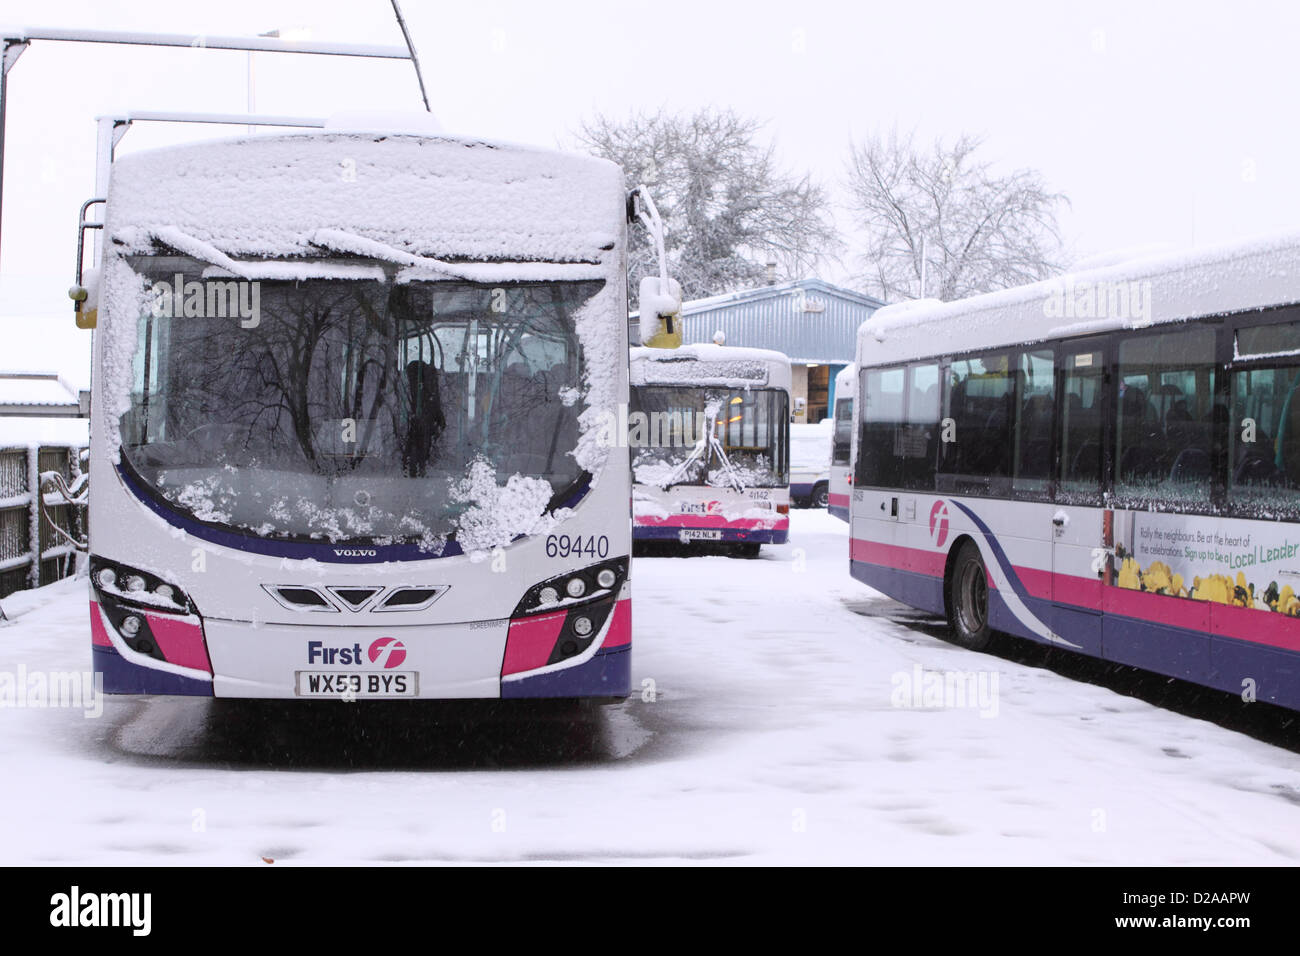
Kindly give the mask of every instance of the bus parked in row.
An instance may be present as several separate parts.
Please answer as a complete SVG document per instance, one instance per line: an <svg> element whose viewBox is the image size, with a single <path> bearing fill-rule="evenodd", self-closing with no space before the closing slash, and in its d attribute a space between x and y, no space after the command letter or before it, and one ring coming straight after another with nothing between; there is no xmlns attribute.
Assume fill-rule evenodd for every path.
<svg viewBox="0 0 1300 956"><path fill-rule="evenodd" d="M857 366L851 364L840 371L836 377L828 493L828 510L831 515L849 522L850 492L852 476L851 457L854 434L854 401L857 385Z"/></svg>
<svg viewBox="0 0 1300 956"><path fill-rule="evenodd" d="M634 538L639 541L705 542L732 545L742 554L757 555L762 544L781 544L787 541L789 524L791 368L787 355L770 350L702 344L664 350L635 347L631 351L631 400L628 417L628 441L632 458Z"/></svg>
<svg viewBox="0 0 1300 956"><path fill-rule="evenodd" d="M856 466L852 493L851 570L855 578L907 604L947 616L958 643L982 649L995 630L1289 707L1300 708L1300 282L1300 235L1183 255L1140 260L951 303L881 309L859 332Z"/></svg>
<svg viewBox="0 0 1300 956"><path fill-rule="evenodd" d="M107 692L296 698L622 697L630 681L629 461L596 436L598 413L627 403L626 197L620 168L602 160L457 137L329 130L182 146L127 155L111 167L94 346L90 529L93 661Z"/></svg>

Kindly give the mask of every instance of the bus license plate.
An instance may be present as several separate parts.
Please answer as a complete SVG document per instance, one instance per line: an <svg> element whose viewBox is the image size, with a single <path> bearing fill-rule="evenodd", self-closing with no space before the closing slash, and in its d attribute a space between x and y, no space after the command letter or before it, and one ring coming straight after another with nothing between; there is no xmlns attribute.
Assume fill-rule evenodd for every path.
<svg viewBox="0 0 1300 956"><path fill-rule="evenodd" d="M705 529L684 529L679 532L679 540L682 542L687 542L695 540L703 540L708 541L721 540L722 534L721 530Z"/></svg>
<svg viewBox="0 0 1300 956"><path fill-rule="evenodd" d="M301 697L372 698L418 697L418 672L356 673L309 671L296 671L296 694Z"/></svg>

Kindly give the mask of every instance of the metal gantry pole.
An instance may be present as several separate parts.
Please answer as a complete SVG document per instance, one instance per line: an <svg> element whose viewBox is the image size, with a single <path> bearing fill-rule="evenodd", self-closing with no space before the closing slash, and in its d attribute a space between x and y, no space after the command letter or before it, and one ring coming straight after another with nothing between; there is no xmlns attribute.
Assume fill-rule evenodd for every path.
<svg viewBox="0 0 1300 956"><path fill-rule="evenodd" d="M0 74L0 217L3 206L4 143L7 101L7 73L33 40L114 44L141 46L186 47L196 49L274 52L387 59L414 60L414 49L402 22L406 47L313 42L267 37L210 36L202 34L160 34L96 30L26 28L0 38L3 49L3 70ZM104 170L102 136L97 152L97 191L102 195L106 180L100 182ZM114 132L110 138L108 157L111 164L112 148L121 134ZM417 62L417 76L424 98L424 89ZM3 223L0 218L0 236Z"/></svg>
<svg viewBox="0 0 1300 956"><path fill-rule="evenodd" d="M4 151L7 101L7 75L11 68L28 46L27 41L13 41L6 38L3 42L3 50L0 73L0 233L2 233L3 205Z"/></svg>

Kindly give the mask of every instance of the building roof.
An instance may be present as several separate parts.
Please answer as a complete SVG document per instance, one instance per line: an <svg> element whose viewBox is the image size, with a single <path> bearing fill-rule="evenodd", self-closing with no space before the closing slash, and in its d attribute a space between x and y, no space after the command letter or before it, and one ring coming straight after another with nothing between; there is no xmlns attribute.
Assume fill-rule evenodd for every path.
<svg viewBox="0 0 1300 956"><path fill-rule="evenodd" d="M34 372L0 371L0 405L5 406L64 406L79 407L78 393L55 372Z"/></svg>
<svg viewBox="0 0 1300 956"><path fill-rule="evenodd" d="M683 305L683 342L688 343L709 343L718 329L724 333L727 345L773 349L785 353L793 362L846 363L854 359L858 327L884 304L878 299L816 279L803 279L790 282L720 295L688 302Z"/></svg>

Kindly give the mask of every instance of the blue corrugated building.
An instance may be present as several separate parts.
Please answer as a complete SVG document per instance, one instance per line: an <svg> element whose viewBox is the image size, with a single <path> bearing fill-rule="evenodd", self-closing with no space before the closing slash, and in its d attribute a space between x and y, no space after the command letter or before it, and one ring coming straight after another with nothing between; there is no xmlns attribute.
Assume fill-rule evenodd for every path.
<svg viewBox="0 0 1300 956"><path fill-rule="evenodd" d="M884 304L878 299L816 279L804 279L687 302L683 308L683 340L687 343L710 343L721 330L728 345L772 349L786 353L792 359L796 422L816 422L828 416L834 402L835 375L854 359L858 326Z"/></svg>

